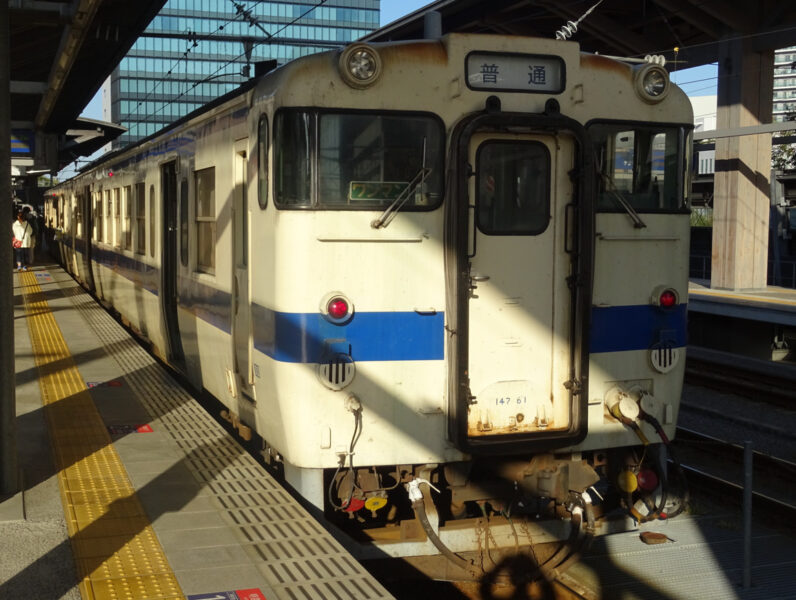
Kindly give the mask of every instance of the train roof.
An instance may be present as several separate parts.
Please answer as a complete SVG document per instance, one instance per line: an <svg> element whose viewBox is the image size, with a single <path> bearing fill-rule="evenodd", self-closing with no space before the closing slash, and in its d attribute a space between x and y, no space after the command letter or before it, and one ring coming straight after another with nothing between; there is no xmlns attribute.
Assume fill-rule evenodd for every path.
<svg viewBox="0 0 796 600"><path fill-rule="evenodd" d="M256 86L257 82L262 77L256 77L245 82L235 89L205 104L184 116L165 126L161 129L150 135L134 143L105 154L79 169L78 173L82 174L89 171L103 163L112 160L137 147L141 146L158 137L205 113L210 111L219 106L244 94Z"/></svg>

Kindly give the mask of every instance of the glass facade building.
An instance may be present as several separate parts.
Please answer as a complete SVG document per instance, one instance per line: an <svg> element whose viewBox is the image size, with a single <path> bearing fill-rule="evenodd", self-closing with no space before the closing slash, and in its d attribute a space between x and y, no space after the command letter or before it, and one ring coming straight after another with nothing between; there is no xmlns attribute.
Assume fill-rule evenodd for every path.
<svg viewBox="0 0 796 600"><path fill-rule="evenodd" d="M781 121L796 120L796 47L789 47L775 51L774 67L773 112L773 118L774 122Z"/></svg>
<svg viewBox="0 0 796 600"><path fill-rule="evenodd" d="M129 128L112 146L117 148L140 140L215 98L236 88L254 74L254 62L274 59L281 64L302 56L344 45L378 28L380 0L298 0L291 2L252 0L168 0L111 75L106 99L111 107L105 118Z"/></svg>

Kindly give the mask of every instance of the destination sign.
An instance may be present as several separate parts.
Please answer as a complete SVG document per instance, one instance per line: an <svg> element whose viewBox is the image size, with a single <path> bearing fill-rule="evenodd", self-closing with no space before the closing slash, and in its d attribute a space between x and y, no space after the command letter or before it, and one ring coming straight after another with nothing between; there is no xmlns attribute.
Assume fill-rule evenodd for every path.
<svg viewBox="0 0 796 600"><path fill-rule="evenodd" d="M472 89L481 90L497 90L536 93L561 93L565 88L565 68L563 60L559 56L520 54L509 54L482 52L471 52L466 59L466 73L468 86Z"/></svg>

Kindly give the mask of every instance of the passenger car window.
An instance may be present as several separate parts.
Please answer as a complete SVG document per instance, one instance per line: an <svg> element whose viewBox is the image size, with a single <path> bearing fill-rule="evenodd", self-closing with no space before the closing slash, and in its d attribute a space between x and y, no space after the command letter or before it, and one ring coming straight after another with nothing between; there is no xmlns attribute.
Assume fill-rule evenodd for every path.
<svg viewBox="0 0 796 600"><path fill-rule="evenodd" d="M155 223L156 225L155 204L155 190L154 185L150 185L149 192L149 215L150 237L150 256L154 257L155 253L156 237L156 230Z"/></svg>
<svg viewBox="0 0 796 600"><path fill-rule="evenodd" d="M188 192L188 181L184 177L181 182L180 189L179 217L180 227L180 259L183 266L187 267L189 262L188 252L189 248Z"/></svg>
<svg viewBox="0 0 796 600"><path fill-rule="evenodd" d="M266 209L268 200L268 122L266 116L261 116L258 127L258 202L261 209Z"/></svg>
<svg viewBox="0 0 796 600"><path fill-rule="evenodd" d="M135 184L135 198L136 238L135 247L136 245L136 254L144 255L146 251L146 209L145 186L145 182L139 182Z"/></svg>
<svg viewBox="0 0 796 600"><path fill-rule="evenodd" d="M215 267L215 248L216 226L215 199L215 167L195 171L195 209L196 231L197 265L197 270L209 273L214 273Z"/></svg>

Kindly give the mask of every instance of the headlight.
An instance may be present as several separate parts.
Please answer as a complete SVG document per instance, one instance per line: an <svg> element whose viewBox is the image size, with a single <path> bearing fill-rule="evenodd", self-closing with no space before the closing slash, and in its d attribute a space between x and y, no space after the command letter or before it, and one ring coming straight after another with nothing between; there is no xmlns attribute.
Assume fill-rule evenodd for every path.
<svg viewBox="0 0 796 600"><path fill-rule="evenodd" d="M637 92L643 100L652 103L656 103L662 100L667 95L670 88L670 82L668 72L661 66L653 64L646 64L637 71L635 77L635 86Z"/></svg>
<svg viewBox="0 0 796 600"><path fill-rule="evenodd" d="M340 55L339 68L341 76L346 83L352 87L359 88L366 88L373 84L380 76L382 69L381 59L377 51L369 45L363 44L353 44L345 49Z"/></svg>

